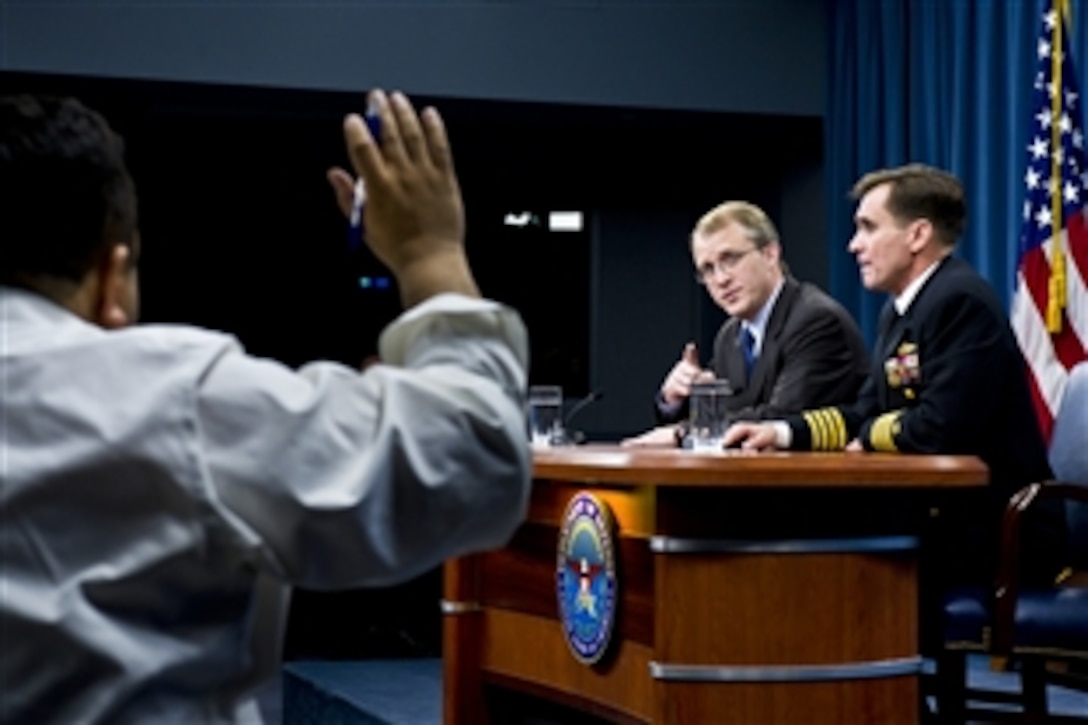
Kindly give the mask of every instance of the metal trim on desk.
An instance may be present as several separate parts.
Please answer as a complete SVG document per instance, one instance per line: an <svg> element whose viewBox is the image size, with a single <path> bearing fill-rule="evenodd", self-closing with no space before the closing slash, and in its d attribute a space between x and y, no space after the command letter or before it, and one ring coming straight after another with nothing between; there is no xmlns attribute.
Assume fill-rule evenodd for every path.
<svg viewBox="0 0 1088 725"><path fill-rule="evenodd" d="M671 554L706 553L769 554L856 553L873 553L917 550L919 546L919 539L915 536L895 536L844 538L776 540L710 539L679 538L657 535L650 538L650 548L654 553Z"/></svg>
<svg viewBox="0 0 1088 725"><path fill-rule="evenodd" d="M700 682L791 682L835 681L892 677L921 674L922 670L922 659L919 655L905 658L826 665L733 666L691 665L673 665L650 661L649 666L651 677L658 680Z"/></svg>
<svg viewBox="0 0 1088 725"><path fill-rule="evenodd" d="M477 602L455 601L443 599L440 602L440 610L443 615L457 615L478 612L482 610L482 606Z"/></svg>

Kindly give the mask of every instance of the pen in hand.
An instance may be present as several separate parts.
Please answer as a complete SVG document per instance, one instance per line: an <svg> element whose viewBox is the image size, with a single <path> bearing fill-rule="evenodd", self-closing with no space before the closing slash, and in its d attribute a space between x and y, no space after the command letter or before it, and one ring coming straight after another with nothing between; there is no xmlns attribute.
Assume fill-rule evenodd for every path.
<svg viewBox="0 0 1088 725"><path fill-rule="evenodd" d="M360 177L355 182L352 205L349 220L349 228L348 232L349 240L349 248L353 251L357 250L361 245L362 241L362 211L366 196L365 190L364 180Z"/></svg>
<svg viewBox="0 0 1088 725"><path fill-rule="evenodd" d="M349 247L352 251L359 249L363 241L362 218L363 207L366 199L366 193L364 181L361 176L356 179L349 221L348 239ZM381 120L375 108L368 108L364 116L368 129L375 142L380 144L381 138Z"/></svg>

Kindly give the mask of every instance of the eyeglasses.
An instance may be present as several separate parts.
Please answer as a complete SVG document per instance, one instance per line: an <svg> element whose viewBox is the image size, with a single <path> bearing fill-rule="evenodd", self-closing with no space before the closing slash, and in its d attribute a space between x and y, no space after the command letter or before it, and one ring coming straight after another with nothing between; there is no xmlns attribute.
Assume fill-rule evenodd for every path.
<svg viewBox="0 0 1088 725"><path fill-rule="evenodd" d="M721 274L735 269L748 254L759 249L759 247L751 247L742 251L726 251L720 254L715 262L703 264L695 270L694 275L696 281L700 284L705 284L713 278L715 274Z"/></svg>

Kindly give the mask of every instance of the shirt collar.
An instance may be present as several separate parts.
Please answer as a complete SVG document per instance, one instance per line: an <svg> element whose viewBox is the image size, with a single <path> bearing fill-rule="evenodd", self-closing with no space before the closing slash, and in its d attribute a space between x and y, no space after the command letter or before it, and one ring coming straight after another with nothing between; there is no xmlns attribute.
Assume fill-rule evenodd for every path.
<svg viewBox="0 0 1088 725"><path fill-rule="evenodd" d="M771 313L784 285L784 278L778 284L755 316L751 321L742 321L742 328L747 329L753 337L753 350L758 355L761 350L764 337Z"/></svg>
<svg viewBox="0 0 1088 725"><path fill-rule="evenodd" d="M917 296L925 282L929 279L939 266L943 258L934 262L928 267L905 288L899 295L894 298L894 303L897 313L901 316L905 314Z"/></svg>

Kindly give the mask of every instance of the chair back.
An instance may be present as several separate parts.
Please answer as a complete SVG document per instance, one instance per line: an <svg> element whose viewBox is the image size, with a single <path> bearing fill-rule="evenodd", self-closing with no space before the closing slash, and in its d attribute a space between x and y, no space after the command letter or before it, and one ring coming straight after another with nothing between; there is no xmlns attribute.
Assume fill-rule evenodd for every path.
<svg viewBox="0 0 1088 725"><path fill-rule="evenodd" d="M1055 422L1049 453L1050 464L1056 479L1063 482L1088 486L1088 362L1081 362L1071 370ZM1088 570L1088 504L1069 500L1066 505L1070 546L1073 564L1077 569Z"/></svg>

